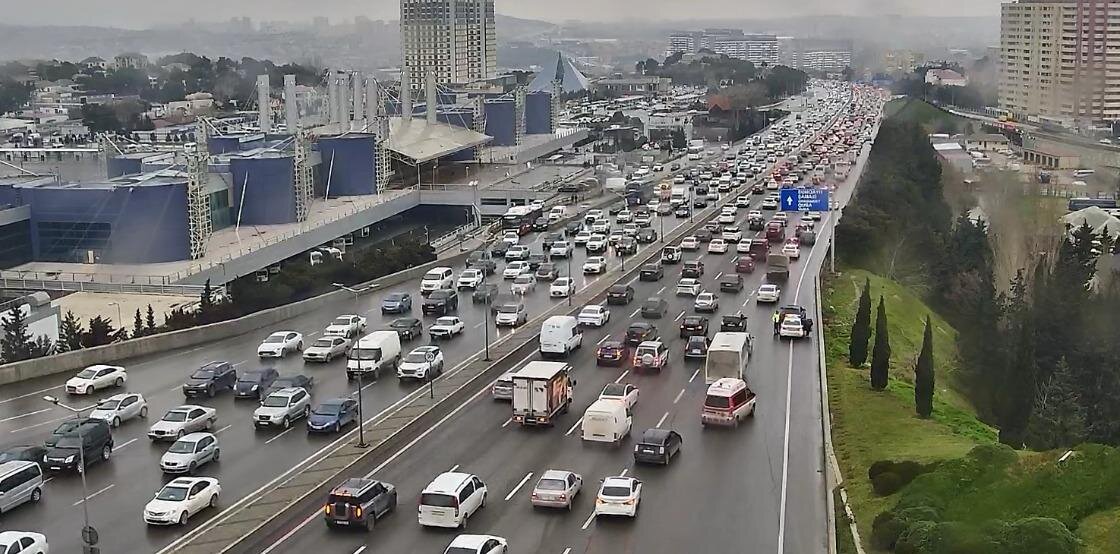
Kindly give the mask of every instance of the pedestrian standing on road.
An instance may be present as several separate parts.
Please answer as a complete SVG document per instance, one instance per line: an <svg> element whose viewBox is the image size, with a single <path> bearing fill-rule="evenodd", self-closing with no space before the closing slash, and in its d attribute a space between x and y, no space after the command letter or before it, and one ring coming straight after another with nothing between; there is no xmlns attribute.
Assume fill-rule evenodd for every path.
<svg viewBox="0 0 1120 554"><path fill-rule="evenodd" d="M773 321L773 327L775 336L779 333L780 327L780 312L777 310L775 310L772 317Z"/></svg>

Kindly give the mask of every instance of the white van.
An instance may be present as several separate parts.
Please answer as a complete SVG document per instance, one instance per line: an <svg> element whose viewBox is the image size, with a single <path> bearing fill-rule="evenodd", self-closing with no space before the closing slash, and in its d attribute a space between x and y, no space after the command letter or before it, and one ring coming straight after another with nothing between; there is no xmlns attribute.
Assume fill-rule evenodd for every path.
<svg viewBox="0 0 1120 554"><path fill-rule="evenodd" d="M1073 176L1081 178L1091 176L1096 172L1092 169L1078 169L1073 172Z"/></svg>
<svg viewBox="0 0 1120 554"><path fill-rule="evenodd" d="M583 332L578 326L577 318L572 316L552 316L542 324L540 335L540 351L543 357L556 356L566 357L572 351L582 346Z"/></svg>
<svg viewBox="0 0 1120 554"><path fill-rule="evenodd" d="M485 484L475 475L461 472L446 472L437 476L421 493L418 511L418 523L423 526L453 528L464 527L469 517L483 506L488 490Z"/></svg>
<svg viewBox="0 0 1120 554"><path fill-rule="evenodd" d="M382 371L388 371L395 372L401 357L401 346L399 334L395 331L384 330L371 332L360 339L347 357L347 379L353 379L360 373L364 378L371 374L374 379L378 379Z"/></svg>
<svg viewBox="0 0 1120 554"><path fill-rule="evenodd" d="M38 463L29 461L11 461L0 464L0 513L7 512L26 502L38 502L41 497L44 482L42 472Z"/></svg>
<svg viewBox="0 0 1120 554"><path fill-rule="evenodd" d="M632 417L629 410L624 403L616 400L600 399L591 404L585 412L581 421L581 436L584 441L605 442L619 443L631 433Z"/></svg>
<svg viewBox="0 0 1120 554"><path fill-rule="evenodd" d="M422 278L420 284L420 291L423 296L427 296L430 293L436 290L449 289L453 288L453 270L448 267L436 267L428 271Z"/></svg>

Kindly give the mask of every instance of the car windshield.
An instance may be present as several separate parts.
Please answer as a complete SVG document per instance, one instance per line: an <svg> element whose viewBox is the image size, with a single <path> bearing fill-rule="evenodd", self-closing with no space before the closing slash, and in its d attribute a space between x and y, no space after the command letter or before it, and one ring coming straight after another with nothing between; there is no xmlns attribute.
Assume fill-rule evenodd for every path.
<svg viewBox="0 0 1120 554"><path fill-rule="evenodd" d="M351 319L347 318L340 317L333 320L332 325L338 325L345 326L350 324L350 320Z"/></svg>
<svg viewBox="0 0 1120 554"><path fill-rule="evenodd" d="M606 385L601 393L601 396L610 396L614 397L619 396L624 396L626 393L626 386L621 384L611 383Z"/></svg>
<svg viewBox="0 0 1120 554"><path fill-rule="evenodd" d="M77 374L76 377L85 379L89 379L95 377L97 373L97 370L91 369L84 369Z"/></svg>
<svg viewBox="0 0 1120 554"><path fill-rule="evenodd" d="M56 443L55 446L62 449L77 449L81 444L81 439L76 435L69 435L61 437Z"/></svg>
<svg viewBox="0 0 1120 554"><path fill-rule="evenodd" d="M211 379L214 377L215 373L212 369L199 369L194 372L191 377L193 379Z"/></svg>
<svg viewBox="0 0 1120 554"><path fill-rule="evenodd" d="M282 335L272 335L267 337L264 342L272 344L275 343L279 343L284 342L286 336Z"/></svg>
<svg viewBox="0 0 1120 554"><path fill-rule="evenodd" d="M174 422L185 422L187 419L187 411L169 411L162 419L163 421Z"/></svg>
<svg viewBox="0 0 1120 554"><path fill-rule="evenodd" d="M566 490L567 485L565 481L561 479L541 479L535 488L539 490L556 491Z"/></svg>
<svg viewBox="0 0 1120 554"><path fill-rule="evenodd" d="M313 346L317 348L330 348L332 345L332 339L327 339L323 338L325 339L320 339L316 340Z"/></svg>
<svg viewBox="0 0 1120 554"><path fill-rule="evenodd" d="M337 415L341 412L342 407L342 403L323 403L313 409L312 413L316 415L332 416Z"/></svg>
<svg viewBox="0 0 1120 554"><path fill-rule="evenodd" d="M289 403L289 397L280 395L271 395L266 398L262 404L265 407L271 407L276 408L283 407L287 407Z"/></svg>
<svg viewBox="0 0 1120 554"><path fill-rule="evenodd" d="M612 497L629 497L631 493L631 489L629 487L621 486L604 486L601 491L601 496Z"/></svg>
<svg viewBox="0 0 1120 554"><path fill-rule="evenodd" d="M179 440L172 444L168 451L170 453L185 454L195 452L195 442Z"/></svg>
<svg viewBox="0 0 1120 554"><path fill-rule="evenodd" d="M452 326L456 324L457 320L454 318L440 318L436 320L436 325L447 326Z"/></svg>
<svg viewBox="0 0 1120 554"><path fill-rule="evenodd" d="M98 403L96 407L97 410L113 410L117 409L120 403L120 400L114 399L106 399Z"/></svg>
<svg viewBox="0 0 1120 554"><path fill-rule="evenodd" d="M506 304L499 307L498 310L499 313L517 313L520 305L516 304Z"/></svg>
<svg viewBox="0 0 1120 554"><path fill-rule="evenodd" d="M412 363L423 363L427 361L428 353L424 352L411 352L406 356L404 361Z"/></svg>
<svg viewBox="0 0 1120 554"><path fill-rule="evenodd" d="M398 293L393 293L386 296L384 300L388 302L397 302L403 299L403 295Z"/></svg>
<svg viewBox="0 0 1120 554"><path fill-rule="evenodd" d="M189 488L180 486L166 486L157 494L156 500L177 502L186 500Z"/></svg>

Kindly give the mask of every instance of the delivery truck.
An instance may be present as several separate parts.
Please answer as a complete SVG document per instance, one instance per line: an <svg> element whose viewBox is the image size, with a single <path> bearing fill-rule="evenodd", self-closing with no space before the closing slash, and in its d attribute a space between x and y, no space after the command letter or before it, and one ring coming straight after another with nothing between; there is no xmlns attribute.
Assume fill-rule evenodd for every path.
<svg viewBox="0 0 1120 554"><path fill-rule="evenodd" d="M767 261L768 263L766 278L767 282L774 283L778 283L785 282L789 277L789 256L782 254L770 254Z"/></svg>
<svg viewBox="0 0 1120 554"><path fill-rule="evenodd" d="M512 376L513 386L512 404L513 422L523 425L553 426L556 416L567 412L572 401L572 393L575 382L571 377L571 368L568 364L561 362L532 361Z"/></svg>
<svg viewBox="0 0 1120 554"><path fill-rule="evenodd" d="M745 369L748 365L750 356L753 350L752 338L750 334L743 332L718 332L714 336L709 346L705 366L705 383L709 385L725 378L731 378L745 380Z"/></svg>

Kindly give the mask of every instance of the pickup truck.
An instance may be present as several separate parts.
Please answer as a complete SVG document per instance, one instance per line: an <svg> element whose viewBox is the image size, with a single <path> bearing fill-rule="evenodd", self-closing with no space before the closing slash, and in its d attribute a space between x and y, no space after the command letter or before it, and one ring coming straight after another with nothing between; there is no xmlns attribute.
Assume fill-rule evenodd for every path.
<svg viewBox="0 0 1120 554"><path fill-rule="evenodd" d="M771 254L768 258L768 263L766 277L767 282L775 283L786 281L789 277L789 257L783 254Z"/></svg>

